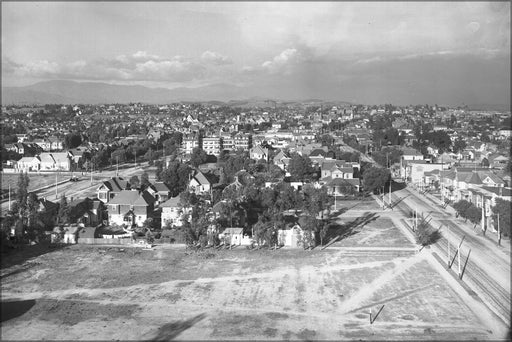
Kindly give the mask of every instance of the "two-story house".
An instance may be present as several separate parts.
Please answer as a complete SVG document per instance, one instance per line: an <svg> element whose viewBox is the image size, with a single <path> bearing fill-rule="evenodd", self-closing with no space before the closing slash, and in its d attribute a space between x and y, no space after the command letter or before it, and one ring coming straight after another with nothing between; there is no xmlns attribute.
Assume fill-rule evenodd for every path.
<svg viewBox="0 0 512 342"><path fill-rule="evenodd" d="M146 189L155 199L156 200L155 205L157 205L166 201L170 198L171 190L164 182L156 182L152 184Z"/></svg>
<svg viewBox="0 0 512 342"><path fill-rule="evenodd" d="M109 224L125 225L129 227L137 226L141 227L148 218L151 218L154 208L155 198L147 191L140 192L136 190L123 190L108 202L108 210Z"/></svg>
<svg viewBox="0 0 512 342"><path fill-rule="evenodd" d="M170 198L166 201L160 204L161 209L162 207L161 218L161 227L172 226L178 227L182 226L183 222L182 221L182 216L188 211L184 208L183 208L180 202L180 196L175 196L177 197Z"/></svg>
<svg viewBox="0 0 512 342"><path fill-rule="evenodd" d="M103 182L97 189L97 198L104 203L108 202L123 190L130 190L130 183L121 177L112 177L112 178Z"/></svg>
<svg viewBox="0 0 512 342"><path fill-rule="evenodd" d="M213 186L217 182L214 178L214 175L205 173L198 171L191 179L189 183L189 190L197 194L207 193L211 191Z"/></svg>
<svg viewBox="0 0 512 342"><path fill-rule="evenodd" d="M250 149L250 158L254 160L258 160L262 159L266 161L268 161L269 155L269 149L267 148L265 148L259 145L258 145L253 148Z"/></svg>

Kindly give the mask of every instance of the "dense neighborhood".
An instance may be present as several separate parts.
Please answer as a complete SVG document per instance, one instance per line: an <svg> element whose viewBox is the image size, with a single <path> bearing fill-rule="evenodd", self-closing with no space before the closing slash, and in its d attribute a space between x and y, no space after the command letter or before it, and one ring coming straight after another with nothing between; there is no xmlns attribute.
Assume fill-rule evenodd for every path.
<svg viewBox="0 0 512 342"><path fill-rule="evenodd" d="M45 198L33 199L42 204L32 209L37 217L47 217L57 213L56 218L13 224L26 208L23 202L4 215L2 229L5 238L25 239L28 235L59 235L72 231L77 242L80 230L93 230L92 237L107 235L119 238L141 235L166 241L203 245L216 245L227 234L238 244L275 244L305 247L321 241L327 229L325 217L331 212L333 203L344 198L364 198L370 194L385 194L392 183L405 183L421 192L435 195L446 205L450 205L485 231L498 232L498 215L501 215L501 234L508 238L510 231L510 203L512 196L510 185L510 113L478 111L434 105L398 107L392 105L374 106L320 103L267 103L256 105L209 103L179 103L158 106L135 103L126 105L10 106L2 107L2 172L28 176L8 195L22 201L35 194L20 194L20 185L29 182L30 176L52 173L84 177L98 171L143 164L154 168L154 180L145 172L127 179L112 177L103 180L96 190L95 196L84 198L63 197L52 202ZM2 194L5 200L7 189L3 188Z"/></svg>

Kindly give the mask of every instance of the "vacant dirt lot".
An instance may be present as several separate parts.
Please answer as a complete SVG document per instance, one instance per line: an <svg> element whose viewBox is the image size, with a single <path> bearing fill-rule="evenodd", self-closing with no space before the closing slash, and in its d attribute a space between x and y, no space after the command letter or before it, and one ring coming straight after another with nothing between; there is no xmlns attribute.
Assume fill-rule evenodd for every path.
<svg viewBox="0 0 512 342"><path fill-rule="evenodd" d="M412 249L371 251L337 248L308 251L299 250L251 251L241 248L231 250L188 252L179 247L159 246L151 251L147 250L89 247L76 245L53 251L2 269L2 313L1 338L10 340L73 339L155 340L240 339L340 340L347 339L381 340L414 339L447 340L499 338L486 321L470 309L457 286L450 285L434 266L432 257L427 250L418 253ZM369 320L370 309L375 320L372 325ZM382 221L382 226L388 225L390 221ZM355 241L357 234L349 237Z"/></svg>

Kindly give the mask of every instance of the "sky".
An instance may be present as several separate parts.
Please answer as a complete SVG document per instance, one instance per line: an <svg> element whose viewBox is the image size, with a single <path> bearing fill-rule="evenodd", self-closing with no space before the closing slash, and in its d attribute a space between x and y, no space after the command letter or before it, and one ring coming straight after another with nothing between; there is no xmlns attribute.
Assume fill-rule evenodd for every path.
<svg viewBox="0 0 512 342"><path fill-rule="evenodd" d="M471 103L510 104L510 2L201 2L3 2L2 6L2 86L23 86L46 80L64 80L87 81L169 88L206 86L218 84L239 86L247 90L248 94L284 99L331 99L370 104L386 103L401 104L467 104Z"/></svg>

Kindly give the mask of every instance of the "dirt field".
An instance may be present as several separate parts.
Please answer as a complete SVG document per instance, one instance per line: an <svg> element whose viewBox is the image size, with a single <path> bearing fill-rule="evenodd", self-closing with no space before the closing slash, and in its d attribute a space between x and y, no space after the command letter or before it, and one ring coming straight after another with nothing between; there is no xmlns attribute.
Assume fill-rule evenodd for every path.
<svg viewBox="0 0 512 342"><path fill-rule="evenodd" d="M29 192L51 184L55 184L56 178L54 174L44 174L40 175L36 174L29 174L29 180L30 178L29 187ZM20 174L2 174L1 186L2 190L7 190L11 185L11 191L17 190L17 182ZM59 176L59 182L65 179L69 179L69 177L64 178L64 176Z"/></svg>
<svg viewBox="0 0 512 342"><path fill-rule="evenodd" d="M389 219L379 217L348 238L352 243L364 247L360 250L340 247L322 250L305 251L301 250L251 251L239 247L231 250L188 252L181 247L159 246L151 250L110 247L71 246L49 252L9 266L5 264L1 271L2 313L1 338L11 340L51 339L80 340L167 340L171 339L192 340L202 339L225 340L255 339L294 340L409 340L414 339L427 340L495 339L504 337L503 332L493 325L456 283L447 278L426 249L418 253L406 241L402 250L379 249L380 243L369 244L364 241L386 240L401 231L391 227L377 239L367 238L379 227L394 226ZM392 238L392 246L400 245L399 240ZM375 321L370 325L370 310Z"/></svg>

